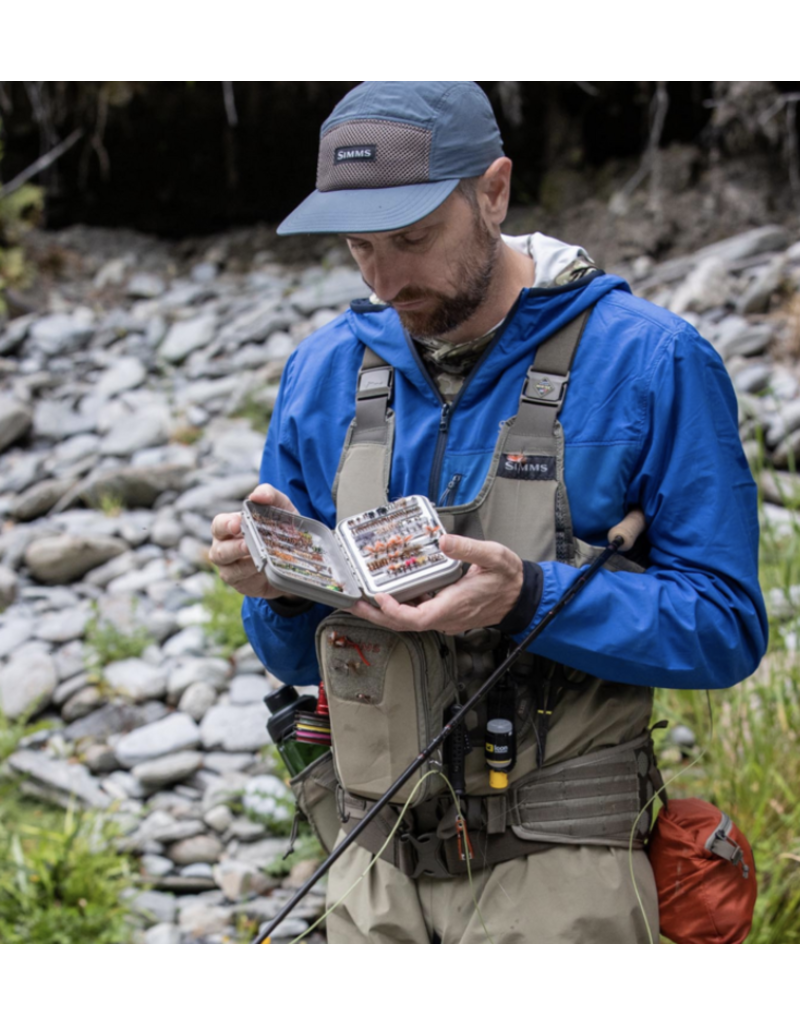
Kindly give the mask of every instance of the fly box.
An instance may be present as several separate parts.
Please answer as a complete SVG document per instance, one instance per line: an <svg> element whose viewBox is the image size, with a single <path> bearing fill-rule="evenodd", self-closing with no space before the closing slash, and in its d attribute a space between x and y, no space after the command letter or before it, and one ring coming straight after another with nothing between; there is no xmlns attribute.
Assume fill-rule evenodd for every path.
<svg viewBox="0 0 800 1024"><path fill-rule="evenodd" d="M263 571L271 584L281 591L335 607L348 608L362 597L374 603L375 594L389 594L399 602L408 601L425 593L438 590L461 577L462 563L447 556L439 550L439 538L444 531L435 509L425 496L409 496L341 521L334 531L318 521L271 506L248 501L243 505L242 526L250 554L259 571Z"/></svg>

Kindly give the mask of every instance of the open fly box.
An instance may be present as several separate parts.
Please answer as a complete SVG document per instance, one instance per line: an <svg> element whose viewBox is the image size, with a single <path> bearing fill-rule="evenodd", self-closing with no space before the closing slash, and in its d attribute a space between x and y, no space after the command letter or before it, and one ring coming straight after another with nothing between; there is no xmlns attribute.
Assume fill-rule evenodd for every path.
<svg viewBox="0 0 800 1024"><path fill-rule="evenodd" d="M342 520L333 531L318 521L271 506L248 501L244 504L242 527L251 557L259 571L263 571L271 584L281 591L339 608L348 608L362 597L374 603L375 594L385 593L402 602L438 590L460 578L463 564L446 556L439 548L439 538L444 531L435 509L425 496L410 496Z"/></svg>

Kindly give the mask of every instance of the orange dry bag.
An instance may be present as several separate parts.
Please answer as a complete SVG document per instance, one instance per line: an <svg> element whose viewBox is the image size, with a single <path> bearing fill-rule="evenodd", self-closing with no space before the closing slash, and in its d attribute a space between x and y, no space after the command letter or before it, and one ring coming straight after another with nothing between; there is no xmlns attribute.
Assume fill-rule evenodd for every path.
<svg viewBox="0 0 800 1024"><path fill-rule="evenodd" d="M750 931L757 892L754 858L748 841L727 815L709 803L696 798L671 800L660 810L648 844L648 852L657 885L661 933L675 943L742 943Z"/></svg>

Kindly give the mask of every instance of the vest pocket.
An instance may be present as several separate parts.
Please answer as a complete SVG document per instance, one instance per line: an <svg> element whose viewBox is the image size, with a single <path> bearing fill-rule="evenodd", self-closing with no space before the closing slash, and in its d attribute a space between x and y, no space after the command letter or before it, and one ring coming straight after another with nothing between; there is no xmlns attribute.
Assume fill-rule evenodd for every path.
<svg viewBox="0 0 800 1024"><path fill-rule="evenodd" d="M345 790L373 800L378 799L444 725L444 710L455 700L453 644L436 632L396 633L339 611L325 618L316 633L317 656L324 680L330 711L334 764L339 781ZM443 790L443 779L432 775L418 788L412 806ZM403 804L419 780L431 769L430 763L418 771L394 798L394 803Z"/></svg>

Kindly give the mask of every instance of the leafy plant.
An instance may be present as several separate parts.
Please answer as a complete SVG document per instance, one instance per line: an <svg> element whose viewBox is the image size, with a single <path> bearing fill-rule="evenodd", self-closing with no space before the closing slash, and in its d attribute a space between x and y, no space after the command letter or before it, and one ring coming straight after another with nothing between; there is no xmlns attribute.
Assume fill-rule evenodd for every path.
<svg viewBox="0 0 800 1024"><path fill-rule="evenodd" d="M212 577L212 583L201 600L201 605L206 614L206 620L203 624L203 629L209 637L219 648L221 655L229 657L248 640L241 619L242 595L229 586L215 573Z"/></svg>
<svg viewBox="0 0 800 1024"><path fill-rule="evenodd" d="M17 747L21 739L36 732L49 728L52 723L48 720L42 720L32 724L27 723L29 716L24 715L12 722L7 717L0 707L0 763L6 759Z"/></svg>
<svg viewBox="0 0 800 1024"><path fill-rule="evenodd" d="M96 682L102 681L103 675L102 671L105 666L112 662L129 658L139 657L152 642L152 637L144 627L137 627L129 633L122 632L114 623L101 619L95 604L94 613L87 623L84 636L85 664L91 681Z"/></svg>
<svg viewBox="0 0 800 1024"><path fill-rule="evenodd" d="M42 189L34 185L24 184L9 194L0 198L0 317L7 311L4 293L9 286L22 285L26 284L30 275L30 269L26 261L20 243L25 232L37 222L43 209L44 197ZM2 161L2 139L0 135L0 164ZM2 129L2 121L0 121L0 133Z"/></svg>
<svg viewBox="0 0 800 1024"><path fill-rule="evenodd" d="M15 821L7 798L0 806L0 943L119 943L131 940L131 930L124 890L130 887L135 877L131 862L115 850L113 829L104 818L69 808L56 825L36 824Z"/></svg>

